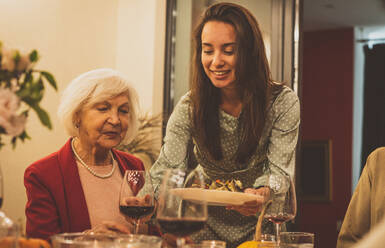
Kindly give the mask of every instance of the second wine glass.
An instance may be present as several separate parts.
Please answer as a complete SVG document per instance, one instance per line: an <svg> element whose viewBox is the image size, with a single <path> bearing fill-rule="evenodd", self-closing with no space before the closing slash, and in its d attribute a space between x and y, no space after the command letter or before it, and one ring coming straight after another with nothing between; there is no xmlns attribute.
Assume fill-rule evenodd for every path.
<svg viewBox="0 0 385 248"><path fill-rule="evenodd" d="M286 222L295 218L297 210L296 196L295 189L293 182L289 175L288 175L283 172L279 173L270 173L267 182L268 187L271 189L271 202L269 202L264 217L275 224L276 232L276 238L278 245L280 242L280 234L281 224Z"/></svg>
<svg viewBox="0 0 385 248"><path fill-rule="evenodd" d="M188 194L190 188L204 188L204 182L202 174L195 170L189 173L183 170L177 169L165 170L165 172L160 191L158 208L157 213L157 220L161 228L164 233L169 233L177 237L177 246L182 247L185 242L184 237L188 236L201 230L204 226L207 220L207 203L202 198L202 201L190 200L183 197L184 193Z"/></svg>
<svg viewBox="0 0 385 248"><path fill-rule="evenodd" d="M154 211L154 192L151 179L149 174L145 171L131 170L126 170L123 179L120 191L119 206L120 212L129 218L133 219L134 227L134 233L137 234L139 230L140 219L150 216Z"/></svg>

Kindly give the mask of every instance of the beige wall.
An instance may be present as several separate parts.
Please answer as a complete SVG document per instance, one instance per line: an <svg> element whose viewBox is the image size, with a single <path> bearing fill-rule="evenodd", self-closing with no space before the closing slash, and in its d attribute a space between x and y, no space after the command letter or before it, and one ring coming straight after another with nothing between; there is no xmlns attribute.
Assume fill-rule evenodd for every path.
<svg viewBox="0 0 385 248"><path fill-rule="evenodd" d="M0 0L0 40L8 46L25 50L37 49L42 57L37 67L52 72L58 83L59 93L48 87L42 105L49 113L53 124L53 131L42 127L34 113L31 113L27 126L27 130L32 139L22 144L20 143L14 151L9 144L0 150L0 163L4 176L5 195L3 209L9 217L15 220L20 219L24 220L24 211L26 199L23 183L23 174L25 169L29 164L61 147L68 137L56 117L56 111L59 100L60 92L72 78L83 72L96 68L105 67L115 68L123 72L129 79L138 91L141 105L143 110L156 113L161 112L163 83L163 55L165 20L165 0L33 0Z"/></svg>
<svg viewBox="0 0 385 248"><path fill-rule="evenodd" d="M163 84L163 75L165 23L166 0L120 0L118 8L117 45L116 64L116 68L126 74L129 80L134 83L137 90L140 96L140 103L143 111L153 111L157 113L162 110L162 96Z"/></svg>

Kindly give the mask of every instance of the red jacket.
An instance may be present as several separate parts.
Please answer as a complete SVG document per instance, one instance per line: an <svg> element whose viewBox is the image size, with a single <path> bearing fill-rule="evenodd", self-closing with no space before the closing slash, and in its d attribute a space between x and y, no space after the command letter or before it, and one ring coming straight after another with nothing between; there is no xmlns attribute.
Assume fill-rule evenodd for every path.
<svg viewBox="0 0 385 248"><path fill-rule="evenodd" d="M60 150L34 163L27 168L24 175L24 183L26 190L28 200L26 206L26 230L27 236L49 240L50 236L54 234L66 232L80 232L90 228L90 223L89 214L79 176L76 162L71 147L71 138ZM123 152L117 150L113 150L114 157L118 163L121 173L128 169L135 170L144 170L143 164L138 158Z"/></svg>

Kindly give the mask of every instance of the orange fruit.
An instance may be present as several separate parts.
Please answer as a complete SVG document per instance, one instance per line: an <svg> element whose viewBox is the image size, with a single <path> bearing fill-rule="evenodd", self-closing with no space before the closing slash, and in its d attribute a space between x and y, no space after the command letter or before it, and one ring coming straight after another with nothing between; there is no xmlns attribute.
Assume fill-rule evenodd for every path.
<svg viewBox="0 0 385 248"><path fill-rule="evenodd" d="M276 243L271 241L246 241L239 245L237 248L274 248L276 247Z"/></svg>
<svg viewBox="0 0 385 248"><path fill-rule="evenodd" d="M5 237L0 239L0 248L13 248L15 245L15 238L13 237Z"/></svg>
<svg viewBox="0 0 385 248"><path fill-rule="evenodd" d="M237 247L238 248L259 248L258 245L261 242L257 241L248 241L244 242Z"/></svg>
<svg viewBox="0 0 385 248"><path fill-rule="evenodd" d="M29 239L23 238L19 238L19 247L22 248L50 248L50 244L45 240L34 238L27 238Z"/></svg>

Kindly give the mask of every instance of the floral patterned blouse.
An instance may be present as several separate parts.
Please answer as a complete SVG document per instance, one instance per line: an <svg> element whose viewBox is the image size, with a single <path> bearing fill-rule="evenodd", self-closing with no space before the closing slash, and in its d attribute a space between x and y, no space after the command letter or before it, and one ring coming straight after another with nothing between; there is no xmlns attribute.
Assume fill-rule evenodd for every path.
<svg viewBox="0 0 385 248"><path fill-rule="evenodd" d="M210 180L222 179L220 180L236 179L241 181L244 187L256 187L265 185L266 175L267 170L274 172L282 170L294 178L295 158L295 150L297 142L300 119L299 101L297 95L289 88L284 86L282 90L272 98L269 104L266 122L259 144L253 156L245 164L240 164L234 160L238 145L240 134L240 124L243 120L241 113L238 118L219 110L219 119L221 131L220 139L224 158L220 161L211 160L206 151L199 149L194 140L192 129L192 120L189 112L191 105L190 93L185 94L177 104L168 122L163 146L157 160L151 168L151 173L156 191L161 183L161 178L164 170L170 168L190 168L192 163ZM209 218L204 230L192 236L195 241L206 240L222 240L227 242L227 247L235 247L246 240L251 240L254 234L257 216L244 216L233 210L227 210L223 207L217 206L209 206Z"/></svg>

